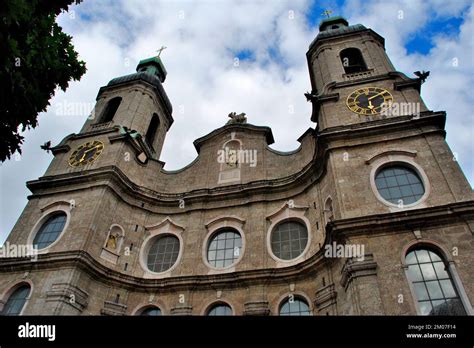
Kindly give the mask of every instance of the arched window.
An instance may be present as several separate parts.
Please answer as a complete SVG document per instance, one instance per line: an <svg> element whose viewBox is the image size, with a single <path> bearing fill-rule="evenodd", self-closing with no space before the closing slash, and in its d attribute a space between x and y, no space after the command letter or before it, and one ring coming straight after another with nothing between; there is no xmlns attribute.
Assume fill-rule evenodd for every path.
<svg viewBox="0 0 474 348"><path fill-rule="evenodd" d="M397 164L383 167L382 169L378 171L375 177L375 183L378 191L382 198L391 203L396 204L401 204L406 205L415 203L421 199L425 192L424 186L418 174L411 168Z"/></svg>
<svg viewBox="0 0 474 348"><path fill-rule="evenodd" d="M142 316L161 316L162 314L160 308L153 306L149 307L147 307L141 311L139 315Z"/></svg>
<svg viewBox="0 0 474 348"><path fill-rule="evenodd" d="M223 268L232 265L240 256L242 245L242 239L240 234L235 229L223 229L213 235L209 243L207 256L209 264L217 268Z"/></svg>
<svg viewBox="0 0 474 348"><path fill-rule="evenodd" d="M364 60L362 55L359 49L355 48L348 48L340 51L340 58L346 74L349 74L368 70Z"/></svg>
<svg viewBox="0 0 474 348"><path fill-rule="evenodd" d="M162 272L166 271L172 267L176 262L179 254L180 244L179 240L176 236L169 234L157 236L153 242L149 250L147 257L147 265L149 269L153 272Z"/></svg>
<svg viewBox="0 0 474 348"><path fill-rule="evenodd" d="M23 308L30 293L31 289L29 285L25 284L17 288L10 296L5 304L3 309L0 315L14 316L19 315Z"/></svg>
<svg viewBox="0 0 474 348"><path fill-rule="evenodd" d="M66 213L62 212L58 212L49 217L46 221L40 228L36 234L33 241L33 245L35 248L42 249L47 247L57 240L57 239L62 232L64 228L67 218Z"/></svg>
<svg viewBox="0 0 474 348"><path fill-rule="evenodd" d="M151 119L146 135L146 140L151 149L154 150L153 144L154 144L155 137L160 124L158 114L154 113Z"/></svg>
<svg viewBox="0 0 474 348"><path fill-rule="evenodd" d="M116 112L123 98L119 97L115 97L109 101L108 102L103 111L101 115L100 119L98 123L105 123L111 121L115 115Z"/></svg>
<svg viewBox="0 0 474 348"><path fill-rule="evenodd" d="M283 302L280 306L279 314L283 316L283 315L294 316L306 316L311 315L310 309L308 304L305 299L300 297L296 297L292 296Z"/></svg>
<svg viewBox="0 0 474 348"><path fill-rule="evenodd" d="M407 273L408 278L412 285L419 308L422 315L466 315L466 312L460 299L447 264L441 255L434 251L427 248L415 248L408 252L405 258L406 265L408 266Z"/></svg>
<svg viewBox="0 0 474 348"><path fill-rule="evenodd" d="M214 305L208 310L207 315L210 316L229 316L233 315L232 308L227 304L223 303L219 303L215 305Z"/></svg>
<svg viewBox="0 0 474 348"><path fill-rule="evenodd" d="M305 249L308 242L308 232L305 225L297 221L286 221L277 225L271 234L271 246L273 254L277 257L283 260L291 260L296 258L302 254Z"/></svg>

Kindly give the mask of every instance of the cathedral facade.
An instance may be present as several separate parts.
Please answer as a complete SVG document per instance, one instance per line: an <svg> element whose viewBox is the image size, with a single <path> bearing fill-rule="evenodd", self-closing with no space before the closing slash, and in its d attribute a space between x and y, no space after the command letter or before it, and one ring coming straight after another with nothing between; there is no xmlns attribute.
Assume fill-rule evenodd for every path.
<svg viewBox="0 0 474 348"><path fill-rule="evenodd" d="M135 73L113 79L98 92L95 110L78 134L70 134L52 149L54 158L43 177L26 183L32 195L3 247L33 246L34 257L0 257L0 309L4 315L461 315L473 315L474 287L473 261L474 237L474 195L445 139L446 112L429 110L419 95L426 73L412 79L394 68L384 49L384 38L361 24L351 25L341 16L322 20L318 34L306 52L312 91L305 96L312 106L311 120L316 124L299 137L300 147L292 152L278 152L269 147L274 142L271 128L249 124L244 114L231 113L227 124L194 141L198 158L181 170L167 171L159 157L167 132L173 124L172 107L163 86L167 73L159 56L141 61Z"/></svg>

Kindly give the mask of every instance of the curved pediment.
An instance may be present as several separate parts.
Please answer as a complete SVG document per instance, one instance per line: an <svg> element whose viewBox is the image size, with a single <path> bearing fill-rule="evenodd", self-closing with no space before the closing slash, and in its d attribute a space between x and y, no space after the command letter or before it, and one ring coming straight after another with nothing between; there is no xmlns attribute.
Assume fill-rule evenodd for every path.
<svg viewBox="0 0 474 348"><path fill-rule="evenodd" d="M316 143L313 129L308 130L297 140L302 144L295 150L286 152L275 150L269 147L274 141L270 127L262 127L249 124L228 124L194 141L198 155L191 163L182 168L175 170L167 170L161 167L154 175L158 172L155 180L156 186L151 188L157 192L168 193L188 192L204 189L211 190L218 187L233 185L246 185L251 183L282 179L300 173L313 159L316 148Z"/></svg>
<svg viewBox="0 0 474 348"><path fill-rule="evenodd" d="M230 125L225 125L211 132L206 135L195 140L193 143L198 153L199 153L202 145L207 142L222 134L223 133L241 130L252 132L263 133L265 137L267 145L270 145L274 143L273 133L269 127L252 125L253 124L228 124Z"/></svg>
<svg viewBox="0 0 474 348"><path fill-rule="evenodd" d="M185 230L185 227L182 226L176 223L168 216L160 222L152 225L146 226L145 225L145 230L147 231L162 230L166 231L171 230L177 230L181 232Z"/></svg>

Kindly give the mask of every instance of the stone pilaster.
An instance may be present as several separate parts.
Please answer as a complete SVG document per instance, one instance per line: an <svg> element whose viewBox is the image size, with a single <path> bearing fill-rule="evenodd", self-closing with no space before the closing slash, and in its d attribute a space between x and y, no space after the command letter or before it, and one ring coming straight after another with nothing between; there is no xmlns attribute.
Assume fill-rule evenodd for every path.
<svg viewBox="0 0 474 348"><path fill-rule="evenodd" d="M101 314L103 315L118 316L125 315L127 307L126 305L110 301L104 301L104 306L101 310Z"/></svg>
<svg viewBox="0 0 474 348"><path fill-rule="evenodd" d="M245 315L254 316L266 316L270 315L270 311L268 301L249 301L251 302L246 302L244 305L244 310L243 314Z"/></svg>
<svg viewBox="0 0 474 348"><path fill-rule="evenodd" d="M374 259L372 254L366 254L363 260L352 258L347 260L342 269L341 285L345 290L352 303L354 314L359 315L382 315L384 314L380 292L377 280L377 264Z"/></svg>
<svg viewBox="0 0 474 348"><path fill-rule="evenodd" d="M317 311L322 313L337 314L336 307L336 303L337 293L335 289L335 284L329 284L317 290L316 289L314 305Z"/></svg>
<svg viewBox="0 0 474 348"><path fill-rule="evenodd" d="M50 290L46 292L46 302L56 302L60 304L57 309L60 313L56 314L73 314L67 309L62 309L63 305L69 306L76 310L78 314L82 313L85 308L87 307L88 303L89 294L76 286L70 284L64 283L56 283L51 286Z"/></svg>
<svg viewBox="0 0 474 348"><path fill-rule="evenodd" d="M188 316L192 314L192 306L179 306L171 309L170 313L172 314L170 315L187 316Z"/></svg>

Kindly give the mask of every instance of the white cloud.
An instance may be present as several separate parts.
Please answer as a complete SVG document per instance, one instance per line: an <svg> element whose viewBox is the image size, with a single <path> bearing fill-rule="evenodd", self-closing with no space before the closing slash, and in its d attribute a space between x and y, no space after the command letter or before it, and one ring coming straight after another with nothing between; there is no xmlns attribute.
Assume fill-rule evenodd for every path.
<svg viewBox="0 0 474 348"><path fill-rule="evenodd" d="M177 169L191 162L197 156L192 141L225 124L229 111L246 112L250 123L272 127L276 143L274 149L290 151L298 146L296 139L309 127L315 125L310 122L311 107L302 93L311 89L305 54L310 43L317 34L317 28L309 28L305 15L312 4L308 1L161 1L87 1L73 8L75 19L66 13L60 17L60 23L73 37L74 45L87 64L88 71L81 81L72 83L66 93L58 92L46 114L40 114L40 127L27 133L22 161L8 161L0 167L1 206L0 243L5 239L26 203L28 191L23 183L43 175L52 157L40 149L39 145L50 139L56 144L69 133L78 132L88 115L66 116L55 115L55 105L66 102L93 103L99 88L115 77L133 72L139 60L151 56L163 45L169 47L161 54L168 73L164 87L174 107L174 123L168 134L161 158L166 162L165 169ZM473 168L468 156L473 152L472 143L472 118L469 107L473 102L471 94L466 91L466 86L472 87L472 10L467 14L459 37L435 37L435 46L426 57L416 54L408 55L403 44L433 18L460 15L468 1L459 1L448 6L442 1L400 1L396 4L380 0L366 1L350 1L342 10L352 24L362 23L385 37L388 53L397 68L408 73L422 69L431 70L432 74L423 88L423 97L431 109L448 111L448 140L472 182L474 178ZM233 66L235 55L241 51L252 51L252 60L242 60L238 67ZM454 56L459 58L459 66L455 68L450 64ZM403 21L398 18L399 10L403 10ZM178 112L184 106L184 113Z"/></svg>

